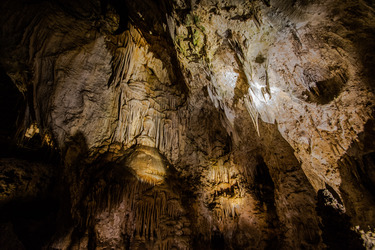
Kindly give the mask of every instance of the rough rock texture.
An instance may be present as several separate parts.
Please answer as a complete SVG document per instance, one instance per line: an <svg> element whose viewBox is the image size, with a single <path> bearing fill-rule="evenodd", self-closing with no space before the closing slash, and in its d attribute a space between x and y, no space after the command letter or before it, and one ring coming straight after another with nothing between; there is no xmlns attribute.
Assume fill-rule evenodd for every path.
<svg viewBox="0 0 375 250"><path fill-rule="evenodd" d="M1 116L3 121L0 128L1 158L0 173L1 245L8 249L46 248L53 249L309 249L375 248L375 203L374 111L375 21L374 4L370 1L318 1L286 0L220 1L212 0L190 1L135 1L119 0L97 1L13 1L7 0L0 3ZM46 211L43 216L35 212L43 207ZM22 204L30 204L30 212L24 209Z"/></svg>

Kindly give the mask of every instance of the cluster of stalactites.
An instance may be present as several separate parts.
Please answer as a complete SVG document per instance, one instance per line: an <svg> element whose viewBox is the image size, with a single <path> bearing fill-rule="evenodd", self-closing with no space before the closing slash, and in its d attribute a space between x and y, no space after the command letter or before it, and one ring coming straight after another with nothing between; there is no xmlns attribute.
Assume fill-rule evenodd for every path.
<svg viewBox="0 0 375 250"><path fill-rule="evenodd" d="M113 55L112 64L112 74L108 84L111 85L114 83L117 87L121 81L128 82L132 73L137 57L138 49L146 45L145 41L141 34L140 30L129 24L128 29L119 35L115 36L108 36L109 40L107 44L109 49Z"/></svg>
<svg viewBox="0 0 375 250"><path fill-rule="evenodd" d="M174 240L169 233L165 231L165 223L178 220L184 214L178 196L170 188L166 183L156 186L139 180L129 172L123 173L124 177L119 171L114 171L108 175L108 178L105 177L98 181L92 190L85 203L86 210L84 214L81 214L83 221L80 222L86 227L91 227L100 220L102 213L116 213L121 207L125 207L127 212L123 215L125 220L124 226L129 228L123 228L124 232L129 232L129 229L135 233L129 236L139 242L154 242L158 245L160 249L169 249ZM130 217L126 214L132 214Z"/></svg>
<svg viewBox="0 0 375 250"><path fill-rule="evenodd" d="M90 226L96 216L105 211L111 212L117 209L120 204L122 203L129 209L133 211L135 207L135 202L138 195L148 189L152 187L152 186L146 183L139 182L136 178L124 178L123 182L115 181L106 180L102 179L93 187L92 191L88 197L86 201L87 214L85 216L85 226Z"/></svg>
<svg viewBox="0 0 375 250"><path fill-rule="evenodd" d="M210 197L214 200L211 201L216 204L215 208L213 209L214 215L219 221L223 222L230 218L234 218L240 214L238 210L242 204L242 200L245 194L245 190L240 184L238 180L239 174L235 167L228 164L222 164L220 163L213 166L209 171L208 178L212 185L212 192Z"/></svg>
<svg viewBox="0 0 375 250"><path fill-rule="evenodd" d="M168 218L175 219L181 215L181 207L179 203L171 193L156 188L147 194L143 195L141 199L137 203L135 225L135 235L143 239L152 239L154 238L161 239L165 238L162 231L159 226L161 222L162 218Z"/></svg>

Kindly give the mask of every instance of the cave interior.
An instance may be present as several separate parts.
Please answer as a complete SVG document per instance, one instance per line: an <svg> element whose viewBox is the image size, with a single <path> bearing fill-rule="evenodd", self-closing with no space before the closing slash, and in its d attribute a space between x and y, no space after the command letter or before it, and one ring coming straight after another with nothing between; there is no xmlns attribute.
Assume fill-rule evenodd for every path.
<svg viewBox="0 0 375 250"><path fill-rule="evenodd" d="M113 0L1 0L0 8L0 249L327 249L375 249L375 2L371 0Z"/></svg>

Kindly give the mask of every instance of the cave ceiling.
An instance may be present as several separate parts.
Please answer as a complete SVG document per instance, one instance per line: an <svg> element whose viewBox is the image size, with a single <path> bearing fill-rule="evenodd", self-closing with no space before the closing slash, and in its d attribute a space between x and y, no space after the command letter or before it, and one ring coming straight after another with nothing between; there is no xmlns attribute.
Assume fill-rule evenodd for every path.
<svg viewBox="0 0 375 250"><path fill-rule="evenodd" d="M7 249L328 249L375 249L375 131L374 127L375 31L375 5L373 1L303 0L166 0L162 1L90 0L3 0L0 4L0 110L0 245Z"/></svg>

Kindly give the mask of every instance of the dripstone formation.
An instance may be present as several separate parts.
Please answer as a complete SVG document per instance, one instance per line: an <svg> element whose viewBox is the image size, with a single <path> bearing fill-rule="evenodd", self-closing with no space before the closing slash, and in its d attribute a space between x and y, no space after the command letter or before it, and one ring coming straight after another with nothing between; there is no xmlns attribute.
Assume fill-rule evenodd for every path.
<svg viewBox="0 0 375 250"><path fill-rule="evenodd" d="M0 249L375 249L375 91L375 5L374 1L302 0L137 0L2 0L0 7Z"/></svg>

